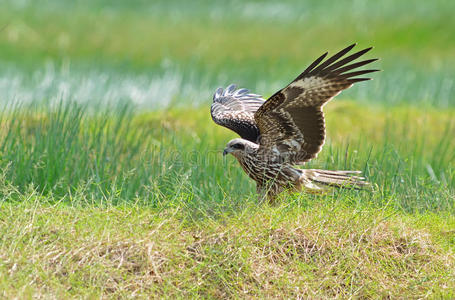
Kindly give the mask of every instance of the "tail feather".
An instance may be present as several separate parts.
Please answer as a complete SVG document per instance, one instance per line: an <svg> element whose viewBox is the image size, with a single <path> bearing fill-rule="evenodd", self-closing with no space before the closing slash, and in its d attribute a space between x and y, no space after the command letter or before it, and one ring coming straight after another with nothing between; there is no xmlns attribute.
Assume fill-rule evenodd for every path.
<svg viewBox="0 0 455 300"><path fill-rule="evenodd" d="M369 182L365 181L365 177L357 176L354 174L360 174L360 171L335 171L312 169L306 169L305 172L305 176L310 180L317 185L322 184L322 185L347 188L354 189L362 189L371 185Z"/></svg>

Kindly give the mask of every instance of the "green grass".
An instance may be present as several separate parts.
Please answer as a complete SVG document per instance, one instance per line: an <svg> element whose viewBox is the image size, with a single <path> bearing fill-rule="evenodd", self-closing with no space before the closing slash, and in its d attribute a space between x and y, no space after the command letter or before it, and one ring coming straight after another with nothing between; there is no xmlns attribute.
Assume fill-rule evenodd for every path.
<svg viewBox="0 0 455 300"><path fill-rule="evenodd" d="M282 297L301 295L312 297L381 297L399 295L417 298L425 295L453 297L455 260L454 253L454 146L449 137L453 129L452 111L427 110L396 107L392 109L359 107L356 103L344 101L326 106L329 139L319 158L311 163L310 167L363 170L374 186L373 191L336 191L322 195L290 195L282 199L277 208L258 202L253 185L232 158L222 159L221 150L225 142L234 135L220 127L212 126L206 109L176 110L139 113L126 106L95 110L72 103L51 106L39 105L11 108L1 114L0 241L0 289L6 298L101 296L111 297L182 296L218 298L251 296Z"/></svg>
<svg viewBox="0 0 455 300"><path fill-rule="evenodd" d="M217 298L272 297L280 298L301 296L313 298L356 297L379 298L401 296L408 298L452 298L455 287L455 257L448 249L453 249L455 240L453 215L421 215L408 216L384 209L355 209L341 205L333 206L317 203L306 209L283 205L277 208L250 206L237 215L195 222L189 219L183 205L159 213L153 209L134 205L99 208L90 207L82 208L58 204L53 206L43 205L40 198L33 195L19 205L1 204L0 226L0 290L4 298L69 298L83 296L88 298L175 297Z"/></svg>
<svg viewBox="0 0 455 300"><path fill-rule="evenodd" d="M14 109L3 114L2 127L6 129L2 134L0 166L6 183L22 191L32 188L44 196L52 195L66 202L84 201L93 204L107 202L111 204L139 202L156 207L167 207L183 201L196 208L207 206L234 206L240 204L247 195L254 197L253 185L231 156L223 160L221 150L233 134L220 127L203 125L212 123L207 109L175 110L138 114L127 107L99 109L95 112L74 103L66 103L49 107L37 105ZM451 110L446 112L397 108L386 110L380 108L366 109L347 101L327 106L329 140L318 159L307 166L317 168L362 170L376 187L374 192L344 192L336 196L379 205L388 204L410 212L426 210L447 211L455 208L453 198L455 184L454 161L455 146L449 138L455 130ZM6 190L7 199L14 199ZM74 199L71 194L82 194Z"/></svg>
<svg viewBox="0 0 455 300"><path fill-rule="evenodd" d="M311 298L454 298L455 271L455 100L455 55L453 1L342 1L286 1L278 4L267 1L106 1L5 1L0 6L0 298L176 298L180 297L203 298L288 298L300 296ZM334 190L322 195L286 194L275 207L258 201L253 182L245 175L233 157L222 158L222 148L235 134L211 122L208 110L213 89L233 82L267 97L293 79L309 62L327 50L333 53L355 41L362 47L375 46L367 58L381 57L374 67L382 69L371 82L361 83L343 93L325 107L328 139L318 158L304 167L361 170L374 187L371 191Z"/></svg>

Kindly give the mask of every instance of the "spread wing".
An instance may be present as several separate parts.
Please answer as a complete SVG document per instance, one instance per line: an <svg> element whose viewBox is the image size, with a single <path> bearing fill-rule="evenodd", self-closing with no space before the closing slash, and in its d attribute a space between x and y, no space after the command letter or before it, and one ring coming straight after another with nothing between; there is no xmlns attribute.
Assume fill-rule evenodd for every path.
<svg viewBox="0 0 455 300"><path fill-rule="evenodd" d="M260 95L252 94L246 89L236 89L235 85L231 84L226 89L218 88L213 97L213 102L211 106L211 115L214 122L232 130L238 134L243 138L256 143L259 136L259 131L254 118L254 114L265 101Z"/></svg>
<svg viewBox="0 0 455 300"><path fill-rule="evenodd" d="M370 47L343 58L356 44L346 48L324 61L326 53L313 62L306 70L287 86L270 97L258 110L255 114L255 119L261 134L259 151L263 155L268 155L270 159L277 159L296 164L302 163L311 160L320 152L325 139L325 124L322 106L345 89L351 87L354 83L371 79L358 76L379 70L366 70L352 71L357 68L377 60L371 59L353 63L352 62L370 50Z"/></svg>

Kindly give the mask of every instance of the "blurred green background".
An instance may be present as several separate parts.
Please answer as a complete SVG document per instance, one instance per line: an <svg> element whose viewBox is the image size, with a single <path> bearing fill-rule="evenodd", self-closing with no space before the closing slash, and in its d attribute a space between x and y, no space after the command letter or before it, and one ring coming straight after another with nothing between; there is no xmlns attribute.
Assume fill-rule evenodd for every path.
<svg viewBox="0 0 455 300"><path fill-rule="evenodd" d="M0 11L0 87L1 101L7 101L12 99L26 101L55 98L67 98L81 102L128 101L147 108L153 108L181 104L199 105L208 103L215 87L236 83L266 96L280 88L305 68L309 62L326 51L332 53L354 42L358 42L360 47L375 46L370 56L382 59L377 66L385 71L374 75L375 81L345 92L342 97L379 104L404 104L450 107L455 105L454 93L455 57L454 21L455 2L442 0L430 1L292 1L154 1L58 0L52 1L2 0Z"/></svg>

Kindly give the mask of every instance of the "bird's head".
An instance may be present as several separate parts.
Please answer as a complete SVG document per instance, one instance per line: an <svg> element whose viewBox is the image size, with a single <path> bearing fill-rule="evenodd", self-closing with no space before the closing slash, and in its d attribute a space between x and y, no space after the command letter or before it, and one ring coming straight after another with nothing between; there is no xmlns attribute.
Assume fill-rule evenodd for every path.
<svg viewBox="0 0 455 300"><path fill-rule="evenodd" d="M247 140L241 138L237 138L228 142L223 152L223 156L224 156L230 153L231 154L238 158L242 156L247 152L249 152L255 150L258 146L258 145Z"/></svg>

